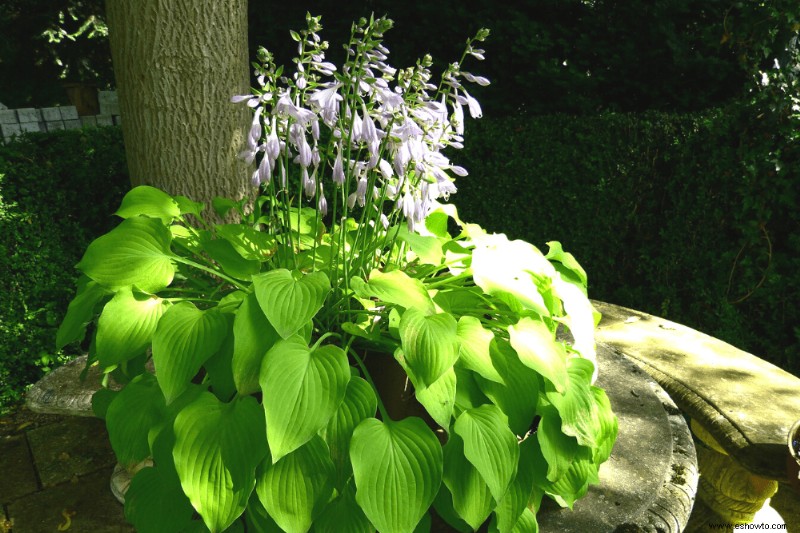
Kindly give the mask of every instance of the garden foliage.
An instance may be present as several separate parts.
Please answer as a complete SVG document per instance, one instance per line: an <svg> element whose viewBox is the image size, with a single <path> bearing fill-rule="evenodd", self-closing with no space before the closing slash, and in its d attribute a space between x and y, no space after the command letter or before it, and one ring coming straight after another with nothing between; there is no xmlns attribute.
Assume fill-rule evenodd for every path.
<svg viewBox="0 0 800 533"><path fill-rule="evenodd" d="M127 189L128 180L121 134L118 128L111 127L92 130L33 134L0 147L0 294L0 409L18 399L24 387L38 379L47 368L63 355L80 353L79 345L70 346L64 351L54 352L55 331L67 308L76 274L72 267L78 262L88 242L111 227L113 219L108 215Z"/></svg>

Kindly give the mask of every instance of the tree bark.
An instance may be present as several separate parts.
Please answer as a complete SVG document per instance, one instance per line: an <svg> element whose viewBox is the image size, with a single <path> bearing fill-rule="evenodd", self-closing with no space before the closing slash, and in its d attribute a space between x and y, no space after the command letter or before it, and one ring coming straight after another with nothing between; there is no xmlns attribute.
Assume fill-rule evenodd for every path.
<svg viewBox="0 0 800 533"><path fill-rule="evenodd" d="M152 185L174 195L178 194L209 204L216 195L240 200L247 192L251 168L236 156L243 149L250 120L247 108L230 103L230 96L248 93L247 0L106 0L106 11L128 166L132 185Z"/></svg>

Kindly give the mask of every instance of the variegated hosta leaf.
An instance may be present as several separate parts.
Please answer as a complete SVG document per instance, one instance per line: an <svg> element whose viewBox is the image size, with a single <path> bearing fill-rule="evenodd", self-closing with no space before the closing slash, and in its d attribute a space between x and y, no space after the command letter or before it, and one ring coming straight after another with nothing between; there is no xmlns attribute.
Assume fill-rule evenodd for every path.
<svg viewBox="0 0 800 533"><path fill-rule="evenodd" d="M96 344L97 355L102 367L107 367L127 361L144 353L151 342L160 320L171 305L168 301L152 296L131 292L130 288L123 288L105 305L98 321Z"/></svg>
<svg viewBox="0 0 800 533"><path fill-rule="evenodd" d="M346 355L341 348L331 345L322 346L312 351L298 335L276 343L266 354L262 365L260 382L263 393L263 405L266 418L268 439L273 461L277 462L282 457L306 443L320 430L326 426L335 413L345 396L347 385L351 375Z"/></svg>
<svg viewBox="0 0 800 533"><path fill-rule="evenodd" d="M226 404L221 402L212 394L203 392L177 415L174 423L175 441L173 459L183 490L212 533L222 532L236 520L244 511L256 483L255 472L268 450L266 441L263 415L257 401L251 397L242 398Z"/></svg>
<svg viewBox="0 0 800 533"><path fill-rule="evenodd" d="M362 421L354 432L350 449L350 455L356 487L356 500L368 518L381 533L411 533L426 513L437 494L441 483L443 464L442 448L435 435L420 418L410 417L397 422L382 422L373 418Z"/></svg>

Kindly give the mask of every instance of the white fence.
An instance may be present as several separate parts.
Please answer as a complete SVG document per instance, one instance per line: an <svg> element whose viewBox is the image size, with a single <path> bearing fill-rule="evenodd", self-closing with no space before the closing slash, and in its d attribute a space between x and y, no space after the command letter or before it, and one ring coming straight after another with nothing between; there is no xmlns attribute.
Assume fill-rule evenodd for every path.
<svg viewBox="0 0 800 533"><path fill-rule="evenodd" d="M119 107L115 91L98 91L98 101L101 114L88 116L79 116L74 106L64 106L60 107L7 109L0 104L0 131L3 141L7 142L14 136L29 132L48 132L60 130L113 125L120 125Z"/></svg>

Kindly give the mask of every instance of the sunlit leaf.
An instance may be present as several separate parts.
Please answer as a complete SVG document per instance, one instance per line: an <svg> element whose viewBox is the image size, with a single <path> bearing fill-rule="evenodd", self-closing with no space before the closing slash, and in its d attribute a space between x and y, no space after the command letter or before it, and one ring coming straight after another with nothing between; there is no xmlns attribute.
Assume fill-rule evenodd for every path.
<svg viewBox="0 0 800 533"><path fill-rule="evenodd" d="M255 484L255 470L267 452L263 414L257 402L253 397L242 398L228 404L220 402L214 395L204 392L178 414L174 422L175 442L173 457L183 490L212 533L224 531L243 513Z"/></svg>
<svg viewBox="0 0 800 533"><path fill-rule="evenodd" d="M60 349L69 343L84 339L86 327L93 317L95 307L104 297L110 295L110 291L94 281L89 281L80 287L75 297L69 304L66 315L58 329L56 336L56 348Z"/></svg>
<svg viewBox="0 0 800 533"><path fill-rule="evenodd" d="M172 237L168 228L158 219L141 216L126 219L110 232L98 238L89 245L77 268L102 285L112 290L133 286L144 292L154 293L171 284L175 270L172 260L173 255L170 248Z"/></svg>
<svg viewBox="0 0 800 533"><path fill-rule="evenodd" d="M454 431L463 439L465 456L481 475L488 486L495 501L500 501L505 494L516 473L519 455L519 450L516 437L508 427L507 418L497 406L488 404L462 412L454 423Z"/></svg>
<svg viewBox="0 0 800 533"><path fill-rule="evenodd" d="M218 351L229 332L228 323L224 316L215 309L201 310L188 302L182 302L170 308L159 323L154 335L152 348L157 377L168 403L182 393L207 359Z"/></svg>
<svg viewBox="0 0 800 533"><path fill-rule="evenodd" d="M475 530L486 520L496 504L491 492L483 477L464 455L464 443L460 436L456 434L451 436L447 444L444 448L444 466L443 481L452 496L453 507L457 514Z"/></svg>
<svg viewBox="0 0 800 533"><path fill-rule="evenodd" d="M411 307L404 312L401 319L399 331L406 362L416 376L426 386L430 386L443 374L453 366L458 357L457 323L451 314L443 313L427 315Z"/></svg>
<svg viewBox="0 0 800 533"><path fill-rule="evenodd" d="M234 379L238 392L244 395L253 393L260 390L259 378L262 361L266 353L280 337L262 312L255 295L251 293L245 297L236 313L233 326L234 348L232 366Z"/></svg>
<svg viewBox="0 0 800 533"><path fill-rule="evenodd" d="M383 533L411 533L426 513L437 493L441 483L443 464L442 448L437 438L420 418L410 417L397 422L382 422L373 418L362 421L354 432L351 444L350 455L356 487L356 500L370 521Z"/></svg>
<svg viewBox="0 0 800 533"><path fill-rule="evenodd" d="M262 365L260 382L263 393L263 404L267 425L267 437L274 462L308 442L318 431L325 427L336 412L345 397L348 382L351 376L346 355L340 348L332 345L322 346L312 351L300 337L294 336L287 340L278 341L266 354Z"/></svg>
<svg viewBox="0 0 800 533"><path fill-rule="evenodd" d="M134 294L129 288L119 290L105 306L98 320L96 346L98 358L103 367L125 362L144 353L152 340L160 320L170 306L168 301L140 293Z"/></svg>
<svg viewBox="0 0 800 533"><path fill-rule="evenodd" d="M326 275L322 272L315 272L303 275L296 279L291 272L285 269L280 269L253 276L256 297L266 317L281 337L285 339L291 336L307 324L320 309L330 289L330 283Z"/></svg>
<svg viewBox="0 0 800 533"><path fill-rule="evenodd" d="M115 214L125 219L140 215L161 219L164 224L168 224L182 213L176 201L169 195L159 189L150 186L142 185L134 188L125 194L121 203L120 207Z"/></svg>
<svg viewBox="0 0 800 533"><path fill-rule="evenodd" d="M117 394L109 405L106 414L106 423L109 435L109 439L118 461L123 465L131 466L151 456L151 452L148 437L149 431L166 417L166 406L164 398L153 375L147 373L138 376Z"/></svg>
<svg viewBox="0 0 800 533"><path fill-rule="evenodd" d="M555 340L555 336L543 322L529 318L523 318L516 324L509 327L510 343L518 355L521 362L525 365L539 373L553 384L558 392L562 392L566 389L568 379L566 362L567 356L565 347Z"/></svg>
<svg viewBox="0 0 800 533"><path fill-rule="evenodd" d="M288 533L304 533L310 529L312 523L333 494L335 471L326 444L320 437L314 437L308 442L282 458L273 464L268 460L264 462L259 470L256 491L261 502L269 514L280 527Z"/></svg>
<svg viewBox="0 0 800 533"><path fill-rule="evenodd" d="M357 277L351 279L350 284L356 295L362 298L377 298L384 302L398 305L407 309L413 308L428 314L434 313L434 306L431 299L420 280L412 278L400 270L396 270L384 273L379 270L373 270L370 274L367 282Z"/></svg>

